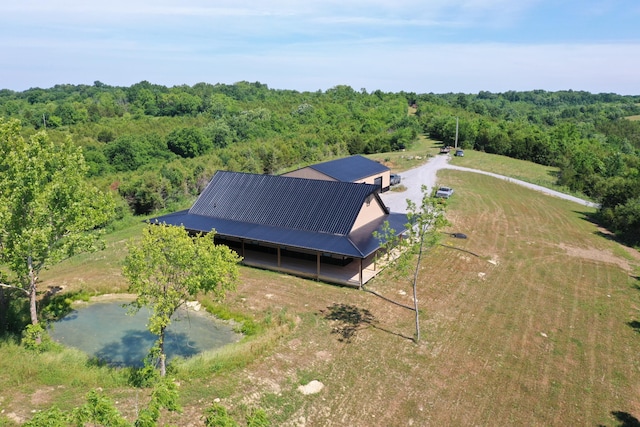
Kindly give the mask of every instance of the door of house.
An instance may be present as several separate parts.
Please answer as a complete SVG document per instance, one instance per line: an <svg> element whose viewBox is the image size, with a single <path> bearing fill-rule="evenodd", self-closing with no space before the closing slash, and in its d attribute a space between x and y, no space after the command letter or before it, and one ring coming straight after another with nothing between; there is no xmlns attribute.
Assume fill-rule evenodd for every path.
<svg viewBox="0 0 640 427"><path fill-rule="evenodd" d="M378 177L374 179L374 185L376 185L381 192L382 188L382 177Z"/></svg>

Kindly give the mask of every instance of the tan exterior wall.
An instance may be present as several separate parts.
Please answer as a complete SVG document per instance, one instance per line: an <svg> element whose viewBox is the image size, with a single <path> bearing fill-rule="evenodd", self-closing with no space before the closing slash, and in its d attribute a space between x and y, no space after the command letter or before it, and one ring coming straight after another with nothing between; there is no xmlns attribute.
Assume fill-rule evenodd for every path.
<svg viewBox="0 0 640 427"><path fill-rule="evenodd" d="M333 181L337 180L316 170L308 167L282 174L282 176L302 178L311 179ZM353 181L356 183L363 183L375 185L375 179L382 176L382 188L385 189L390 186L390 171L386 171L379 174L372 175L357 181Z"/></svg>
<svg viewBox="0 0 640 427"><path fill-rule="evenodd" d="M300 178L321 180L332 181L336 181L335 179L328 176L322 173L311 168L307 167L283 174L282 176L291 177L295 177Z"/></svg>
<svg viewBox="0 0 640 427"><path fill-rule="evenodd" d="M382 188L384 189L389 187L390 185L390 171L386 171L379 174L373 175L357 181L354 182L359 183L363 183L375 185L375 178L382 177Z"/></svg>
<svg viewBox="0 0 640 427"><path fill-rule="evenodd" d="M364 203L353 226L352 231L353 231L368 223L385 215L386 213L383 207L379 203L377 198L371 195L369 200Z"/></svg>

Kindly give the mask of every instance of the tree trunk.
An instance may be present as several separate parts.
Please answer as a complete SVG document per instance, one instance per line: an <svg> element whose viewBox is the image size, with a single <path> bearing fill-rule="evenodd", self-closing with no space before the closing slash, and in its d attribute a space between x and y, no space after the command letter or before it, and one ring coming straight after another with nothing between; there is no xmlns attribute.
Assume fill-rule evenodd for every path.
<svg viewBox="0 0 640 427"><path fill-rule="evenodd" d="M415 341L417 344L420 340L420 336L419 315L419 310L417 296L417 277L418 269L416 268L413 285L414 306L415 316L415 327L416 325Z"/></svg>
<svg viewBox="0 0 640 427"><path fill-rule="evenodd" d="M414 273L413 284L413 294L414 302L415 318L416 330L415 341L417 344L420 340L419 310L418 304L417 293L417 284L418 276L423 249L424 237L426 230L421 230L420 235L420 243L418 257Z"/></svg>
<svg viewBox="0 0 640 427"><path fill-rule="evenodd" d="M420 335L419 316L419 312L417 296L417 290L416 281L414 280L413 288L414 298L415 321L416 327L416 338L415 340L417 344L420 340Z"/></svg>
<svg viewBox="0 0 640 427"><path fill-rule="evenodd" d="M165 329L164 326L161 330L160 334L159 345L158 344L159 350L159 366L161 378L166 376L166 356L164 350Z"/></svg>
<svg viewBox="0 0 640 427"><path fill-rule="evenodd" d="M30 315L32 324L35 325L38 323L37 310L37 275L33 268L33 263L30 255L27 260L28 264L29 274L29 287L30 311Z"/></svg>
<svg viewBox="0 0 640 427"><path fill-rule="evenodd" d="M30 255L27 260L28 261L29 275L29 288L30 310L30 314L32 325L38 325L37 308L37 274L33 268L33 263ZM38 346L42 341L42 337L40 333L35 339L35 342Z"/></svg>

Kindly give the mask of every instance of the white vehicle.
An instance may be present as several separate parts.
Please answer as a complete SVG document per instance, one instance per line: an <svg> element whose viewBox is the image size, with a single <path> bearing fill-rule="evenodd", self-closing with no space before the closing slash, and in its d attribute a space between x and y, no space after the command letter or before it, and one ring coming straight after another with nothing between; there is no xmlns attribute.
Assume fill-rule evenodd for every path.
<svg viewBox="0 0 640 427"><path fill-rule="evenodd" d="M440 187L436 192L435 196L438 198L448 198L452 195L454 191L452 188L446 187Z"/></svg>

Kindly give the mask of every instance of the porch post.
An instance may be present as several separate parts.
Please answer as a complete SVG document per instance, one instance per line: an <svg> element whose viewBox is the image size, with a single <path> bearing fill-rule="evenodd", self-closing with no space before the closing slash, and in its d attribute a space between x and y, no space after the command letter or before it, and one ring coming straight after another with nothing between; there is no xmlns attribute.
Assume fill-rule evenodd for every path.
<svg viewBox="0 0 640 427"><path fill-rule="evenodd" d="M359 267L359 287L362 288L363 284L363 260L364 259L360 258Z"/></svg>
<svg viewBox="0 0 640 427"><path fill-rule="evenodd" d="M241 254L242 258L245 258L245 246L244 242L245 243L244 239L241 239Z"/></svg>
<svg viewBox="0 0 640 427"><path fill-rule="evenodd" d="M279 269L281 266L281 253L280 246L278 246L277 249L277 265Z"/></svg>
<svg viewBox="0 0 640 427"><path fill-rule="evenodd" d="M320 274L320 252L317 252L317 268L316 279L319 280Z"/></svg>

